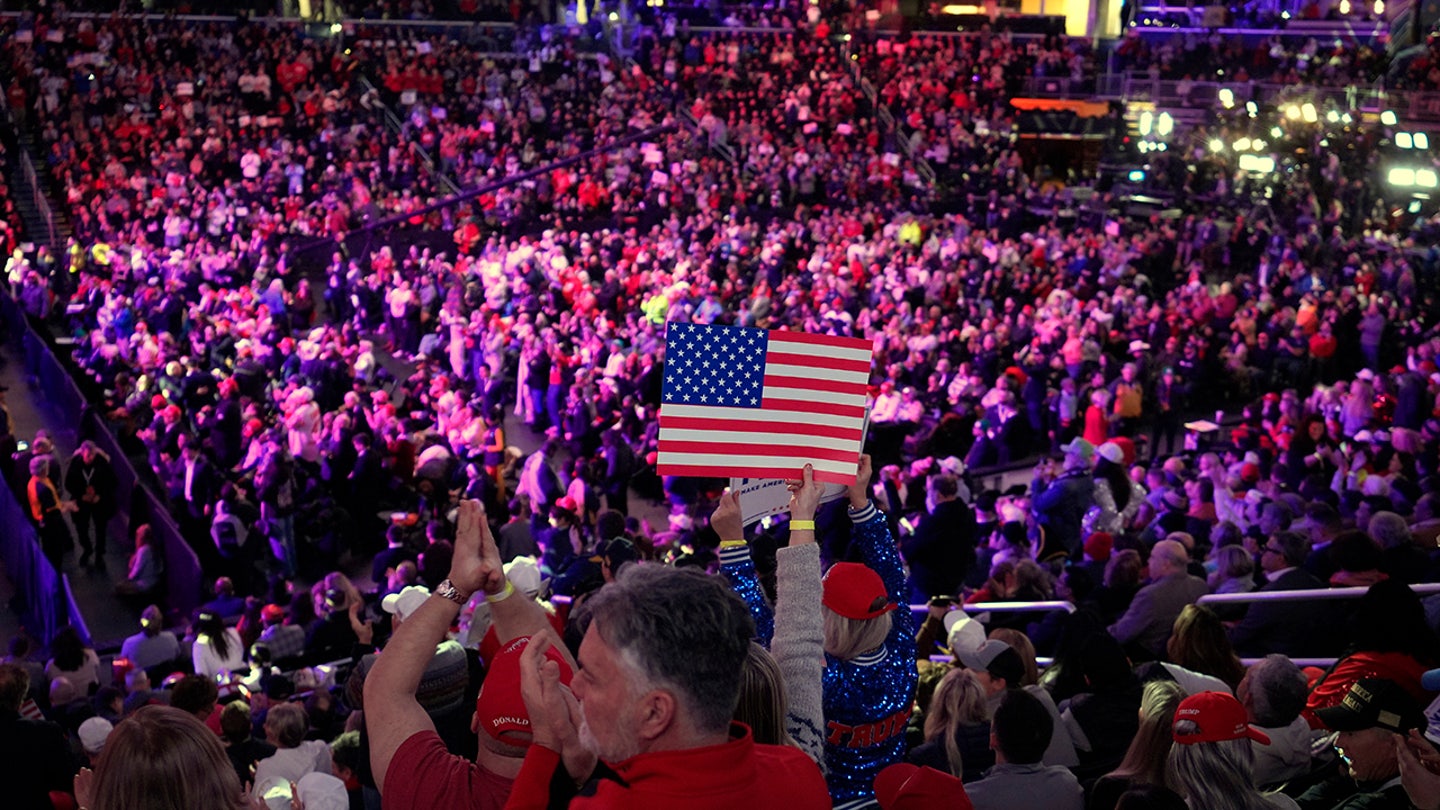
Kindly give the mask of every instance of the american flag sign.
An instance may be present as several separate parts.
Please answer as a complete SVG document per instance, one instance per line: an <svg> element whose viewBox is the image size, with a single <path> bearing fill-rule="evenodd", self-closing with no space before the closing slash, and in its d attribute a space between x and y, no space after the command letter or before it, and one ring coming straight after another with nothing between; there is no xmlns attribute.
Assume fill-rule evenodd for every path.
<svg viewBox="0 0 1440 810"><path fill-rule="evenodd" d="M657 469L661 475L735 477L775 479L798 478L805 463L813 464L816 481L853 484L863 440L872 345L866 340L756 328L669 322L668 326Z"/></svg>

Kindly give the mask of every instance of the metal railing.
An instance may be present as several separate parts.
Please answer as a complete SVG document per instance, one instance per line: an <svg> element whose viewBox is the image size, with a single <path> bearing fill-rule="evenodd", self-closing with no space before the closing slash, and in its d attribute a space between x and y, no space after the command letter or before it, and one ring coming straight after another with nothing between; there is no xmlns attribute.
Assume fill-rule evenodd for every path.
<svg viewBox="0 0 1440 810"><path fill-rule="evenodd" d="M1338 659L1334 658L1290 658L1289 660L1299 667L1316 667L1327 670L1335 664ZM1242 665L1248 668L1266 659L1263 658L1241 658L1240 660Z"/></svg>
<svg viewBox="0 0 1440 810"><path fill-rule="evenodd" d="M1326 104L1345 110L1377 110L1387 96L1386 91L1352 86L1340 87L1320 87L1312 85L1285 84L1261 81L1239 82L1211 82L1162 79L1140 71L1126 71L1118 74L1121 83L1120 95L1127 103L1148 101L1163 106L1186 106L1206 109L1218 107L1221 89L1229 90L1233 95L1233 104L1243 106L1248 100L1262 104L1279 102L1289 99L1308 101L1323 109ZM1117 79L1105 79L1111 83Z"/></svg>
<svg viewBox="0 0 1440 810"><path fill-rule="evenodd" d="M1332 658L1290 658L1291 661L1300 667L1317 667L1327 670L1335 664L1338 659ZM931 663L944 665L954 663L954 655L933 654L927 657ZM1054 659L1050 657L1036 657L1037 667L1043 669L1053 664ZM1247 668L1266 659L1260 658L1240 658L1242 665Z"/></svg>
<svg viewBox="0 0 1440 810"><path fill-rule="evenodd" d="M953 655L936 654L928 656L928 660L933 664L949 665L955 662ZM1036 657L1035 661L1039 669L1043 669L1048 667L1053 664L1054 659L1050 657Z"/></svg>
<svg viewBox="0 0 1440 810"><path fill-rule="evenodd" d="M1269 591L1254 591L1246 593L1220 594L1211 594L1200 597L1196 603L1201 605L1296 601L1327 601L1356 599L1362 597L1371 590L1367 587L1346 587L1342 588L1327 588ZM1429 584L1413 584L1408 587L1418 595L1440 594L1440 582Z"/></svg>
<svg viewBox="0 0 1440 810"><path fill-rule="evenodd" d="M335 19L323 19L317 14L313 19L296 16L256 17L251 20L257 24L278 25L329 26L334 23L358 26L433 29L516 28L516 23L508 20L379 19L342 17ZM125 13L118 16L123 19L141 20L147 22L169 22L176 21L233 24L238 20L234 15L135 13ZM61 19L88 19L102 21L114 19L116 14L109 12L64 11ZM0 18L18 18L27 12L6 10L0 12Z"/></svg>
<svg viewBox="0 0 1440 810"><path fill-rule="evenodd" d="M1073 613L1077 610L1073 603L1061 600L1042 601L986 602L959 604L955 607L969 613L1006 613L1063 610L1068 613ZM908 605L913 615L922 616L927 613L929 605Z"/></svg>
<svg viewBox="0 0 1440 810"><path fill-rule="evenodd" d="M59 255L60 248L55 215L40 183L28 150L23 148L19 151L19 164L25 179L27 189L26 193L30 196L33 205L44 222L45 228L44 240L53 255ZM31 235L32 240L39 241L41 235Z"/></svg>
<svg viewBox="0 0 1440 810"><path fill-rule="evenodd" d="M1165 5L1146 5L1138 9L1137 18L1158 17L1178 20L1182 17L1188 18L1188 24L1175 26L1159 25L1137 25L1129 30L1140 35L1171 36L1178 34L1269 37L1284 39L1340 38L1372 40L1386 36L1390 33L1390 26L1385 20L1356 17L1328 20L1305 20L1295 17L1275 21L1272 25L1248 25L1243 21L1236 21L1217 27L1208 27L1203 24L1207 6Z"/></svg>
<svg viewBox="0 0 1440 810"><path fill-rule="evenodd" d="M388 105L384 103L378 90L368 77L361 75L357 78L367 94L374 93L377 107L385 124L402 142L410 145L412 153L419 157L429 173L444 190L447 195L460 194L460 188L449 176L438 168L426 150L410 142L407 126Z"/></svg>
<svg viewBox="0 0 1440 810"><path fill-rule="evenodd" d="M26 188L24 192L44 222L45 234L25 234L28 241L44 241L52 253L58 254L59 248L55 215L44 192L30 155L30 150L24 147L22 141L21 148L15 150L17 163L22 175ZM17 135L17 141L22 129L21 120L17 119L9 105L8 96L0 93L0 115Z"/></svg>
<svg viewBox="0 0 1440 810"><path fill-rule="evenodd" d="M921 155L917 154L912 141L905 128L899 125L886 105L881 102L875 87L864 74L858 59L854 59L849 37L841 41L841 61L850 68L854 81L871 105L885 130L893 134L897 147L915 168L916 172L927 187L933 190L937 188L938 178L928 161Z"/></svg>

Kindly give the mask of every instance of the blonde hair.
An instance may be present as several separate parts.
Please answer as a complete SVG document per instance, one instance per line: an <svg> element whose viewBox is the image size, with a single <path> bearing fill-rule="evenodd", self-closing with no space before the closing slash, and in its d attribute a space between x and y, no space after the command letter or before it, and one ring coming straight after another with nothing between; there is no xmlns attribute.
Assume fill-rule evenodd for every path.
<svg viewBox="0 0 1440 810"><path fill-rule="evenodd" d="M927 743L942 738L950 774L961 778L964 771L961 753L956 739L958 729L962 726L989 722L988 703L984 691L972 672L962 668L953 668L943 677L936 689L924 722L924 738Z"/></svg>
<svg viewBox="0 0 1440 810"><path fill-rule="evenodd" d="M1212 578L1212 587L1228 579L1235 579L1251 575L1254 570L1254 562L1248 551L1242 546L1236 545L1218 547L1213 554L1218 568Z"/></svg>
<svg viewBox="0 0 1440 810"><path fill-rule="evenodd" d="M1173 741L1172 727L1176 710L1188 693L1178 684L1171 681L1154 681L1145 685L1139 710L1140 720L1138 730L1120 763L1110 775L1127 779L1132 783L1144 783L1171 787L1166 778L1168 757Z"/></svg>
<svg viewBox="0 0 1440 810"><path fill-rule="evenodd" d="M823 636L825 652L842 660L849 660L882 646L890 631L893 619L889 613L870 619L852 619L844 617L825 607L824 614Z"/></svg>
<svg viewBox="0 0 1440 810"><path fill-rule="evenodd" d="M788 710L788 700L782 673L772 655L762 646L752 641L742 670L740 692L734 719L749 726L756 743L775 745L795 745L785 727Z"/></svg>
<svg viewBox="0 0 1440 810"><path fill-rule="evenodd" d="M350 579L343 572L335 571L326 575L322 581L323 585L323 591L337 590L344 594L345 599L343 603L332 607L326 603L327 612L336 611L342 612L348 609L352 601L358 597L358 591Z"/></svg>
<svg viewBox="0 0 1440 810"><path fill-rule="evenodd" d="M1208 810L1265 810L1273 807L1258 790L1253 781L1253 749L1250 739L1172 745L1167 757L1168 773L1174 781L1174 789L1185 797L1190 807L1202 807ZM1198 726L1191 720L1175 721L1174 733L1191 734L1198 732Z"/></svg>
<svg viewBox="0 0 1440 810"><path fill-rule="evenodd" d="M219 737L191 714L168 706L145 706L115 726L95 767L92 810L193 810L197 808L220 810L244 810L250 806L242 791L239 779L222 746Z"/></svg>

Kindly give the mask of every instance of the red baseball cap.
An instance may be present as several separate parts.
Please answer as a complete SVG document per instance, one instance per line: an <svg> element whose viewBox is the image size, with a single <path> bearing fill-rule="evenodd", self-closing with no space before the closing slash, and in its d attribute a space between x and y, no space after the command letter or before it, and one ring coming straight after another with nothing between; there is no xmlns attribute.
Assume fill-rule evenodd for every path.
<svg viewBox="0 0 1440 810"><path fill-rule="evenodd" d="M285 609L276 604L266 604L261 611L261 617L263 621L269 623L281 621L285 618Z"/></svg>
<svg viewBox="0 0 1440 810"><path fill-rule="evenodd" d="M1249 725L1245 710L1241 703L1230 694L1219 692L1204 692L1189 697L1182 701L1176 711L1173 729L1174 743L1189 744L1249 739L1262 744L1270 744L1268 735ZM1181 731L1181 722L1186 722L1185 731ZM1192 723L1195 730L1189 730Z"/></svg>
<svg viewBox="0 0 1440 810"><path fill-rule="evenodd" d="M896 609L897 605L890 601L883 582L879 575L867 566L861 563L841 562L832 566L824 577L822 604L836 613L846 618L861 620L875 618Z"/></svg>
<svg viewBox="0 0 1440 810"><path fill-rule="evenodd" d="M529 745L529 739L517 739L507 735L531 732L530 722L521 693L520 656L531 639L526 636L513 639L494 658L485 676L481 691L477 699L476 708L480 728L494 739L509 745ZM556 662L560 669L560 682L568 686L571 682L574 673L554 647L546 650L545 657Z"/></svg>
<svg viewBox="0 0 1440 810"><path fill-rule="evenodd" d="M1106 532L1093 532L1085 541L1083 546L1084 552L1097 561L1108 561L1113 551L1114 539L1112 535Z"/></svg>
<svg viewBox="0 0 1440 810"><path fill-rule="evenodd" d="M973 806L960 779L931 767L922 767L907 763L897 763L885 768L877 774L874 783L875 798L883 810L928 810L935 807L945 807L957 810L973 810Z"/></svg>

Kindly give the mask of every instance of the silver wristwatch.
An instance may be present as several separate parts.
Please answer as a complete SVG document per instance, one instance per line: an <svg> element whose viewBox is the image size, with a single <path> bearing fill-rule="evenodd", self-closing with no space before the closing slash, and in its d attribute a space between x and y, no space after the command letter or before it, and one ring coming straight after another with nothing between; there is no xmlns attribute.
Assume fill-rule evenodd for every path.
<svg viewBox="0 0 1440 810"><path fill-rule="evenodd" d="M451 580L447 578L438 585L434 594L463 607L468 601L471 595L462 592L455 587Z"/></svg>

